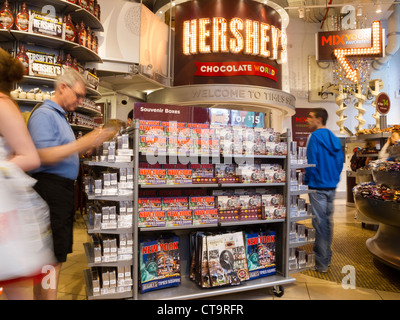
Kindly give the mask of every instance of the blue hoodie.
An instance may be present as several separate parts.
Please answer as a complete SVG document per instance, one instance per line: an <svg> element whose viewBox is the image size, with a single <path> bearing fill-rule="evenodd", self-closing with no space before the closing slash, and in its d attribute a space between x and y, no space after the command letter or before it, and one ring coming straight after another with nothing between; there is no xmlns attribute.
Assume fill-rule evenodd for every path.
<svg viewBox="0 0 400 320"><path fill-rule="evenodd" d="M340 176L343 166L344 157L339 139L328 129L321 128L315 131L310 135L307 146L307 158L309 164L316 164L316 167L306 168L305 182L310 188L319 189L335 189L340 179Z"/></svg>

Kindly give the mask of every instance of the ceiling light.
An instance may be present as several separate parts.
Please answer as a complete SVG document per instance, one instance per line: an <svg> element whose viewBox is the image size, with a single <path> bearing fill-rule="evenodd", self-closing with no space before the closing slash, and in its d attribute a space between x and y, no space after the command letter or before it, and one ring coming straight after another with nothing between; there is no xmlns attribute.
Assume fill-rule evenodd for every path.
<svg viewBox="0 0 400 320"><path fill-rule="evenodd" d="M381 5L378 3L376 6L376 13L381 13L382 11Z"/></svg>
<svg viewBox="0 0 400 320"><path fill-rule="evenodd" d="M357 9L357 16L362 16L362 8L360 5Z"/></svg>

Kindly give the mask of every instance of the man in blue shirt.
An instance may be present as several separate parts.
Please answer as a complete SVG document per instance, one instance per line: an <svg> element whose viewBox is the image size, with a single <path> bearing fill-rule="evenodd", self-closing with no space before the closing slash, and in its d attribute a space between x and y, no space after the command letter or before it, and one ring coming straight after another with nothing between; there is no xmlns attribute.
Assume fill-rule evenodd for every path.
<svg viewBox="0 0 400 320"><path fill-rule="evenodd" d="M327 272L331 259L332 253L331 249L333 226L333 219L334 203L336 189L343 166L344 157L340 141L330 130L326 128L326 122L328 118L328 114L326 110L322 108L315 108L309 114L307 118L307 124L311 130L315 130L309 137L307 145L307 158L309 164L314 164L317 166L306 169L305 182L310 188L315 190L315 193L310 193L309 196L314 217L313 221L313 225L316 231L316 239L314 245L314 250L316 257L316 265L315 269L320 272Z"/></svg>
<svg viewBox="0 0 400 320"><path fill-rule="evenodd" d="M85 80L75 69L68 69L56 80L54 97L50 100L45 100L41 106L32 113L28 123L28 129L39 154L41 166L30 173L37 181L35 189L47 203L50 209L50 219L53 237L54 252L58 262L55 268L55 277L56 283L46 289L40 284L34 286L34 299L56 300L57 296L57 286L62 263L66 261L67 254L72 252L73 236L73 223L75 211L74 196L74 183L79 171L79 154L96 147L116 133L110 129L96 129L77 140L71 127L66 117L68 112L73 112L81 102L86 93Z"/></svg>

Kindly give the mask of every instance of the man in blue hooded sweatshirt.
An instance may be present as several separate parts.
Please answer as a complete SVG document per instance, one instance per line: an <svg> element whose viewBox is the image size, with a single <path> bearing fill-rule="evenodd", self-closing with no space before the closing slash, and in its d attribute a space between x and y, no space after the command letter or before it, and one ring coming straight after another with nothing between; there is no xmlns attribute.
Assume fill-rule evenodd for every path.
<svg viewBox="0 0 400 320"><path fill-rule="evenodd" d="M316 239L314 245L314 250L316 257L316 264L315 269L320 272L327 272L331 259L332 254L331 247L333 228L333 221L334 201L336 189L343 166L344 157L339 139L326 127L326 122L328 118L328 114L326 110L322 108L315 108L309 114L307 118L307 124L311 130L315 130L309 137L307 145L307 158L309 164L314 164L317 166L306 169L305 182L310 188L315 190L315 193L310 193L309 196L314 217L313 222L313 226L316 231Z"/></svg>

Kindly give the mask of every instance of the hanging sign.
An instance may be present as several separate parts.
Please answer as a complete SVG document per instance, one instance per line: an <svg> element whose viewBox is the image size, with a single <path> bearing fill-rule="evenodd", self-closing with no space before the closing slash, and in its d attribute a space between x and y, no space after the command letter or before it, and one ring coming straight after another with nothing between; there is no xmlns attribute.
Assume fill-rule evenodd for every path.
<svg viewBox="0 0 400 320"><path fill-rule="evenodd" d="M261 86L281 89L281 64L287 61L287 38L286 33L281 26L281 16L275 9L257 1L229 0L204 0L200 1L189 1L175 6L175 41L174 64L174 86L198 84L237 84Z"/></svg>
<svg viewBox="0 0 400 320"><path fill-rule="evenodd" d="M390 109L390 100L389 96L385 93L382 92L381 94L380 92L376 98L375 103L377 111L381 114L384 115L388 113Z"/></svg>
<svg viewBox="0 0 400 320"><path fill-rule="evenodd" d="M381 25L380 21L373 21L371 29L364 29L324 32L319 32L317 35L317 61L332 61L336 59L339 61L346 73L346 77L353 82L358 82L360 79L359 70L353 67L349 61L352 58L368 58L383 57L383 39Z"/></svg>

